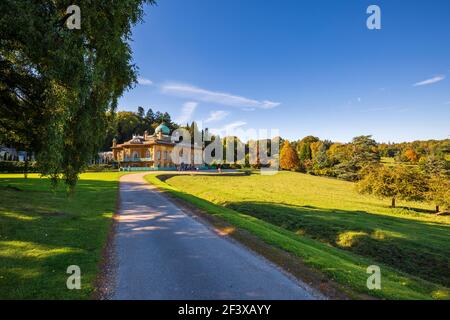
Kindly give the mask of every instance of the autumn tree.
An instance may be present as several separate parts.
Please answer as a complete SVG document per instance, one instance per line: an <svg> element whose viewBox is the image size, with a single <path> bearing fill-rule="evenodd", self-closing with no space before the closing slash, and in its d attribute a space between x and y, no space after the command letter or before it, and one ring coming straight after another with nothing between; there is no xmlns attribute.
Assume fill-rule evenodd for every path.
<svg viewBox="0 0 450 320"><path fill-rule="evenodd" d="M426 157L422 157L419 162L419 167L421 171L425 174L429 176L445 176L450 179L450 162L445 159L443 155L439 156L434 154Z"/></svg>
<svg viewBox="0 0 450 320"><path fill-rule="evenodd" d="M441 207L450 208L450 163L444 158L444 154L439 153L420 158L419 165L420 170L429 178L429 189L426 195L427 199L428 200L436 205L436 213L440 212Z"/></svg>
<svg viewBox="0 0 450 320"><path fill-rule="evenodd" d="M281 169L286 170L295 170L297 169L299 165L299 161L297 153L288 141L284 141L284 142L280 152L280 165Z"/></svg>
<svg viewBox="0 0 450 320"><path fill-rule="evenodd" d="M381 198L391 198L391 207L396 208L396 199L409 200L423 200L427 191L427 182L425 176L423 175L415 169L403 166L391 167L381 165L367 166L362 171L363 178L356 184L357 191L363 194L372 194Z"/></svg>
<svg viewBox="0 0 450 320"><path fill-rule="evenodd" d="M450 180L442 175L437 175L431 177L429 181L429 188L426 194L427 201L428 200L436 205L436 213L441 213L441 207L448 209L450 209Z"/></svg>
<svg viewBox="0 0 450 320"><path fill-rule="evenodd" d="M410 148L406 150L404 154L407 160L412 163L416 163L419 159L419 154L418 156L417 152L413 149Z"/></svg>

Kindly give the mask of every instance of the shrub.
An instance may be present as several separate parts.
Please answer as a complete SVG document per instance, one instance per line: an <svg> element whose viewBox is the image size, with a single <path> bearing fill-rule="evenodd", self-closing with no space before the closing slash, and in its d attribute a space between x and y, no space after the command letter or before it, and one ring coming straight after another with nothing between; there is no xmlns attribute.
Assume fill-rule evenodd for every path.
<svg viewBox="0 0 450 320"><path fill-rule="evenodd" d="M0 173L23 173L25 172L26 164L25 162L13 161L0 161ZM34 173L38 172L37 166L35 162L29 162L28 164L28 168L27 172L30 173Z"/></svg>
<svg viewBox="0 0 450 320"><path fill-rule="evenodd" d="M89 165L86 170L86 172L110 172L117 171L118 169L113 167L111 164L92 164L94 165Z"/></svg>

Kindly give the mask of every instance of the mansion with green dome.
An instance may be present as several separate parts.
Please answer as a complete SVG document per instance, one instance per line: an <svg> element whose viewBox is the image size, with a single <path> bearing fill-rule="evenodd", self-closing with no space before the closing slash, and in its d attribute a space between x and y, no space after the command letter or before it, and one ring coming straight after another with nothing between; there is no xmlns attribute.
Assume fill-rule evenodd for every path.
<svg viewBox="0 0 450 320"><path fill-rule="evenodd" d="M134 168L134 170L156 169L173 169L177 167L172 158L172 153L176 144L172 139L170 135L170 130L163 122L155 129L155 133L150 136L146 130L143 136L136 135L130 140L122 144L118 144L114 138L112 147L113 155L113 160L120 169ZM201 147L194 147L189 144L185 145L178 144L180 153L180 157L184 157L182 163L185 165L194 165L194 156L197 152L202 150ZM185 157L189 154L189 158Z"/></svg>

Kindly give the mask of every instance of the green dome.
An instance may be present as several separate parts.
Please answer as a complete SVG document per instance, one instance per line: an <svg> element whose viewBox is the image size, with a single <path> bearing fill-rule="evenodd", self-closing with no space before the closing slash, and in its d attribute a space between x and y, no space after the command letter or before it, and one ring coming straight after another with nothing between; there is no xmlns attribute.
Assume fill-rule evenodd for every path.
<svg viewBox="0 0 450 320"><path fill-rule="evenodd" d="M162 123L155 129L155 133L158 134L160 132L161 132L166 135L169 135L170 133L170 129L163 123Z"/></svg>

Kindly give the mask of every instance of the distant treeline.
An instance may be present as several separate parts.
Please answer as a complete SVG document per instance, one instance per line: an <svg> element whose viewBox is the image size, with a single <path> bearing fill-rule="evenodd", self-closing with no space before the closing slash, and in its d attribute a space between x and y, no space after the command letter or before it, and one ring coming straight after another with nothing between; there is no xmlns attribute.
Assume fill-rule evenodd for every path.
<svg viewBox="0 0 450 320"><path fill-rule="evenodd" d="M118 143L122 143L131 139L134 134L143 134L146 130L149 134L153 134L156 127L163 121L172 130L178 128L178 125L173 122L169 113L157 111L150 108L146 111L143 107L138 107L137 112L121 111L107 114L108 123L103 145L102 146L100 151L111 151L112 141L115 137Z"/></svg>
<svg viewBox="0 0 450 320"><path fill-rule="evenodd" d="M435 140L398 143L378 143L370 136L355 137L351 143L339 143L328 140L322 140L313 136L308 136L301 139L288 143L293 150L292 157L285 166L281 165L282 168L317 175L331 176L350 181L356 181L361 178L360 170L369 164L380 163L382 158L391 158L398 163L425 166L430 159L448 163L450 155L450 139L444 140ZM102 151L109 151L111 147L113 138L117 139L118 143L122 143L132 138L134 134L143 134L145 130L150 134L154 134L154 130L163 120L171 130L181 127L188 129L193 137L195 131L199 132L204 136L209 129L199 130L195 122L188 124L176 124L169 113L157 111L152 108L146 110L142 107L138 107L138 112L123 111L108 115L108 129L105 135ZM244 144L236 137L230 137L236 141L235 150L235 159L237 159L237 143ZM248 153L245 166L233 165L233 167L239 167L248 166ZM255 142L246 142L245 146L247 153L249 148L249 143ZM281 146L287 140L280 138ZM223 139L224 149L224 155L226 150L225 139ZM210 139L215 140L214 135ZM270 152L270 142L268 148Z"/></svg>
<svg viewBox="0 0 450 320"><path fill-rule="evenodd" d="M284 141L280 154L280 167L285 170L299 171L316 175L330 176L350 181L358 182L357 187L359 192L371 194L384 198L391 198L393 208L396 204L396 199L412 200L421 201L425 200L435 203L437 213L442 207L450 208L450 139L442 140L418 141L401 143L379 144L370 136L360 136L355 138L349 143L333 143L329 141L322 141L315 137L309 136L298 141L292 142ZM394 161L382 161L382 157L394 158Z"/></svg>

